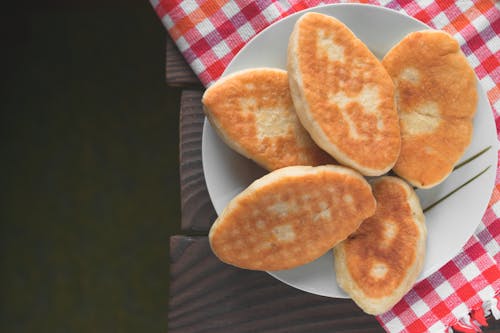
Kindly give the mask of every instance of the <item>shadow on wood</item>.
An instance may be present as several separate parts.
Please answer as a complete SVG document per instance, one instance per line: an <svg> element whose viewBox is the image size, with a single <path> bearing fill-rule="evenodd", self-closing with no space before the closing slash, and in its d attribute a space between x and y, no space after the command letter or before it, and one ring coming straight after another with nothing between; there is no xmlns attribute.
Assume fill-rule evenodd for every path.
<svg viewBox="0 0 500 333"><path fill-rule="evenodd" d="M264 272L243 270L223 263L212 254L207 237L195 237L175 236L170 239L170 252L171 276L169 312L169 332L193 333L198 332L271 332L275 333L300 332L384 332L375 318L362 312L351 300L331 298L309 294L290 287Z"/></svg>

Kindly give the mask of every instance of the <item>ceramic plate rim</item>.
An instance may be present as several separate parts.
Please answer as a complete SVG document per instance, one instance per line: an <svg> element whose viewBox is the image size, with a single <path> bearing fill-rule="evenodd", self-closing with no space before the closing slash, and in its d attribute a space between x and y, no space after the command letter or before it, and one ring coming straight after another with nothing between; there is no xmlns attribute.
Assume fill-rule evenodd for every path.
<svg viewBox="0 0 500 333"><path fill-rule="evenodd" d="M337 10L343 10L340 8L359 8L355 10L372 10L384 12L388 15L397 15L421 27L419 30L428 29L432 28L412 17L388 8L366 4L330 4L306 9L288 16L271 24L250 40L238 53L232 60L226 69L222 76L223 77L235 71L233 67L239 60L239 56L252 49L257 41L264 36L272 32L277 26L282 25L286 22L295 20L303 14L310 11L318 11L334 17L335 14L324 12L329 12ZM210 199L216 208L217 214L220 214L221 208L217 209L217 205L214 201L214 186L207 174L209 174L207 160L207 131L211 130L210 125L205 117L203 128L202 147L202 159L203 171ZM298 286L294 283L280 276L280 272L267 272L277 279L295 288L311 293L330 297L343 298L349 297L343 292L334 295L325 293L320 290L315 290L313 286L307 289ZM491 116L486 115L487 118L493 119L492 111L484 90L478 83L478 94L479 99L486 99L487 110ZM448 257L433 265L432 271L435 271L454 256L457 252L453 253L455 254L443 256ZM461 244L456 247L458 251L472 235L475 230L475 226L472 233L456 242ZM491 151L497 151L498 147L496 139L495 142L491 142L492 147ZM491 191L488 189L488 200L490 196L494 185L494 176L490 186ZM424 276L420 276L418 280L421 280L429 276L433 272L429 272ZM497 163L497 159L492 167L496 175ZM479 217L476 226L480 223L481 219ZM479 111L479 103L478 105L478 113Z"/></svg>

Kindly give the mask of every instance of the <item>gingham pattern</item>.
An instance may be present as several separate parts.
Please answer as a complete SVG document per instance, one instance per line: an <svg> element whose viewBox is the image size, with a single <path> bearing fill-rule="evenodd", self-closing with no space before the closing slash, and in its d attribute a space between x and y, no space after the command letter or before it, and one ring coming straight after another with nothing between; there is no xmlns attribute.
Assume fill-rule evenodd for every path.
<svg viewBox="0 0 500 333"><path fill-rule="evenodd" d="M498 130L500 123L500 117L497 112L500 108L500 69L499 65L500 51L500 5L490 1L442 1L436 2L427 0L411 1L321 1L276 0L242 1L213 0L209 1L195 0L149 0L187 61L206 87L218 79L234 56L256 34L273 22L300 10L326 3L351 2L361 2L381 5L404 13L420 20L434 28L447 31L458 40L464 53L475 71L492 104ZM452 326L457 329L474 326L470 324L467 314L475 309L480 310L482 304L498 304L493 302L500 289L500 179L497 173L496 185L488 208L475 234L464 247L462 252L427 279L419 283L390 311L376 318L388 332L444 332Z"/></svg>
<svg viewBox="0 0 500 333"><path fill-rule="evenodd" d="M455 325L460 319L466 317L470 311L482 305L483 301L492 299L500 287L499 270L493 259L486 251L477 237L473 236L467 243L462 252L436 272L426 279L417 284L404 298L389 311L377 318L383 327L389 332L444 332L447 327Z"/></svg>

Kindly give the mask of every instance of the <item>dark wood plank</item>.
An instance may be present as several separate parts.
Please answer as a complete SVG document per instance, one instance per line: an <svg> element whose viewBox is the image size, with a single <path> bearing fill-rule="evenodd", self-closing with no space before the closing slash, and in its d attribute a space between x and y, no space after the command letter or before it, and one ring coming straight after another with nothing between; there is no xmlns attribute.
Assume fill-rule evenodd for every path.
<svg viewBox="0 0 500 333"><path fill-rule="evenodd" d="M211 252L207 237L173 236L170 241L170 296L168 320L168 331L172 333L223 332L270 332L274 333L297 332L367 332L384 332L374 317L364 314L351 300L335 299L309 294L285 285L264 272L250 271L236 268L220 262Z"/></svg>
<svg viewBox="0 0 500 333"><path fill-rule="evenodd" d="M202 87L201 83L182 55L173 41L170 36L167 36L166 47L166 78L167 84L173 87Z"/></svg>
<svg viewBox="0 0 500 333"><path fill-rule="evenodd" d="M180 128L180 170L181 192L181 202L182 212L181 227L183 231L207 232L217 216L209 197L207 190L202 167L202 157L201 153L202 133L204 117L201 104L202 91L196 90L183 90L181 97Z"/></svg>
<svg viewBox="0 0 500 333"><path fill-rule="evenodd" d="M500 333L500 320L496 320L491 316L487 318L487 319L489 326L487 327L482 327L482 331L484 332L491 333Z"/></svg>

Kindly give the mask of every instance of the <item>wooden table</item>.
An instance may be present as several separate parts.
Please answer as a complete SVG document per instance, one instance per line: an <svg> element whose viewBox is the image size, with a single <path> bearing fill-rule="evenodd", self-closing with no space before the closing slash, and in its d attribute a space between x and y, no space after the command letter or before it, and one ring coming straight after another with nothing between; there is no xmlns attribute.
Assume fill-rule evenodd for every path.
<svg viewBox="0 0 500 333"><path fill-rule="evenodd" d="M182 214L181 225L184 235L173 236L170 240L170 293L168 319L168 331L172 333L207 332L273 332L277 333L294 332L384 332L375 317L365 314L350 300L329 298L306 293L288 286L264 272L242 270L222 263L213 255L209 247L207 236L210 227L216 216L207 191L202 168L201 151L202 128L204 119L201 107L202 85L180 54L172 41L168 38L167 45L166 77L168 85L182 88L180 111L180 170ZM499 331L500 325L491 321L488 332Z"/></svg>

